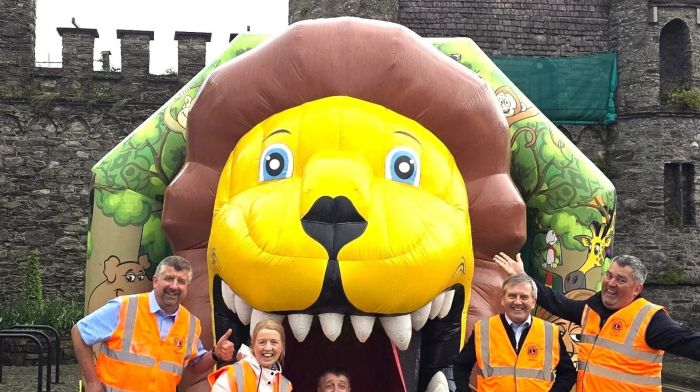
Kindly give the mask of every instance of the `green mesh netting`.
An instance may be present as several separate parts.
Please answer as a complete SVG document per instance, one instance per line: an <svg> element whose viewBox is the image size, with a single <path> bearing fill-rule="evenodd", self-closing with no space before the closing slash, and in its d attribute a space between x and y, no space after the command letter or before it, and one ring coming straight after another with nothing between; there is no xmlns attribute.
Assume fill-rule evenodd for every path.
<svg viewBox="0 0 700 392"><path fill-rule="evenodd" d="M521 58L492 57L493 61L536 106L555 124L608 124L614 122L617 117L614 104L614 96L617 85L617 52L578 57L561 57L557 58L531 57Z"/></svg>

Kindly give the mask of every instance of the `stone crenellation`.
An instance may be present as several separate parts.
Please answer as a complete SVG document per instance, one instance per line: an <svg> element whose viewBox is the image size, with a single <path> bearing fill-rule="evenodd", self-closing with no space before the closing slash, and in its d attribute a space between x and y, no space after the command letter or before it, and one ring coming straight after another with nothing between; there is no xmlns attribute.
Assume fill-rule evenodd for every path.
<svg viewBox="0 0 700 392"><path fill-rule="evenodd" d="M670 224L665 207L665 164L695 165L700 159L700 111L670 103L664 94L682 86L700 88L700 0L555 0L505 1L371 0L367 1L290 0L290 20L346 15L369 17L401 23L423 36L469 36L491 56L576 56L615 50L618 54L617 122L609 126L566 126L561 129L611 178L618 191L615 252L640 255L651 269L646 295L668 307L676 319L693 328L700 329L700 313L694 300L700 297L700 233L696 225ZM177 32L174 37L178 42L179 74L151 75L148 71L149 44L154 34L148 31L121 30L122 72L93 71L95 29L58 28L63 41L63 68L37 68L34 63L35 0L0 2L0 155L0 301L19 294L20 277L30 250L39 248L46 295L82 300L91 166L165 102L204 65L205 47L211 36L207 33ZM699 176L691 178L695 219L698 213ZM689 75L668 75L664 69L681 69Z"/></svg>

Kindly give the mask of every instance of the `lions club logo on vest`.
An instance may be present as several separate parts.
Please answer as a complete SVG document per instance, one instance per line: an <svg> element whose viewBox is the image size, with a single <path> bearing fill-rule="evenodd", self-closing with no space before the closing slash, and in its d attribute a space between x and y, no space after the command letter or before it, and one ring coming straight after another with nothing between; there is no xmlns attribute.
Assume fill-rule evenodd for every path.
<svg viewBox="0 0 700 392"><path fill-rule="evenodd" d="M175 351L179 353L183 351L184 349L184 339L181 337L176 336L174 337L173 338L173 345L175 349Z"/></svg>
<svg viewBox="0 0 700 392"><path fill-rule="evenodd" d="M540 350L540 347L535 344L529 344L529 345L525 347L527 355L530 357L535 357L539 354Z"/></svg>
<svg viewBox="0 0 700 392"><path fill-rule="evenodd" d="M624 321L620 319L613 319L611 323L611 333L614 335L618 335L623 332L624 329L625 331L626 326Z"/></svg>

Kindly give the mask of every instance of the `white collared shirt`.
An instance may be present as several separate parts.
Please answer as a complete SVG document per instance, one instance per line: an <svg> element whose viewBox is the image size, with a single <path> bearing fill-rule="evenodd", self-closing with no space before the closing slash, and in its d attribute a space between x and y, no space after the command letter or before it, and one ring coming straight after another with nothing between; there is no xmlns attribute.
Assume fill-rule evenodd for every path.
<svg viewBox="0 0 700 392"><path fill-rule="evenodd" d="M506 314L505 318L508 324L512 329L514 333L515 337L515 347L516 351L518 350L520 342L519 342L523 332L527 327L531 325L532 321L532 316L528 314L528 317L523 323L519 324L514 323L511 319L510 320Z"/></svg>

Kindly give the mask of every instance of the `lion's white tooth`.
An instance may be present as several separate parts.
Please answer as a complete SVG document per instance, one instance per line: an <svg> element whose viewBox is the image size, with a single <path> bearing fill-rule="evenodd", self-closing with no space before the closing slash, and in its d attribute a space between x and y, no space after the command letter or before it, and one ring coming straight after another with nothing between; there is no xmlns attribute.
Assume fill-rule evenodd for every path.
<svg viewBox="0 0 700 392"><path fill-rule="evenodd" d="M440 312L442 308L442 305L444 301L445 293L443 292L436 296L432 302L431 309L429 315L429 317L431 320L435 318Z"/></svg>
<svg viewBox="0 0 700 392"><path fill-rule="evenodd" d="M239 318L241 322L245 325L249 325L251 320L252 307L239 296L235 296L235 308L237 312Z"/></svg>
<svg viewBox="0 0 700 392"><path fill-rule="evenodd" d="M434 374L429 383L426 389L426 392L449 392L449 388L447 380L445 376L442 372L443 371L439 371Z"/></svg>
<svg viewBox="0 0 700 392"><path fill-rule="evenodd" d="M438 315L438 318L442 319L443 318L448 314L452 306L453 301L455 293L454 290L450 290L445 293L445 294L441 309Z"/></svg>
<svg viewBox="0 0 700 392"><path fill-rule="evenodd" d="M350 317L353 328L356 336L360 342L364 343L368 338L372 332L375 320L375 316L366 316L352 315Z"/></svg>
<svg viewBox="0 0 700 392"><path fill-rule="evenodd" d="M394 316L386 316L380 318L380 322L389 338L399 350L403 351L407 349L411 340L412 330L411 317L408 315Z"/></svg>
<svg viewBox="0 0 700 392"><path fill-rule="evenodd" d="M251 324L250 333L252 334L257 323L262 320L267 319L271 319L281 323L284 319L285 315L281 315L263 312L256 309L252 309L252 312L250 318L250 326Z"/></svg>
<svg viewBox="0 0 700 392"><path fill-rule="evenodd" d="M253 309L250 318L250 326L251 326L250 330L251 338L253 333L255 327L259 321L265 318L264 313L259 311L255 309Z"/></svg>
<svg viewBox="0 0 700 392"><path fill-rule="evenodd" d="M307 314L288 314L288 321L293 334L297 341L303 342L308 334L313 320L313 315Z"/></svg>
<svg viewBox="0 0 700 392"><path fill-rule="evenodd" d="M225 282L221 281L221 292L222 298L226 306L234 313L236 313L235 306L235 295L232 290Z"/></svg>
<svg viewBox="0 0 700 392"><path fill-rule="evenodd" d="M331 341L335 341L340 334L342 330L343 321L344 315L336 313L324 313L319 315L319 319L321 324L321 327L326 337Z"/></svg>
<svg viewBox="0 0 700 392"><path fill-rule="evenodd" d="M414 330L419 331L424 326L428 319L430 312L432 302L430 302L423 307L411 313L411 320L412 326Z"/></svg>

